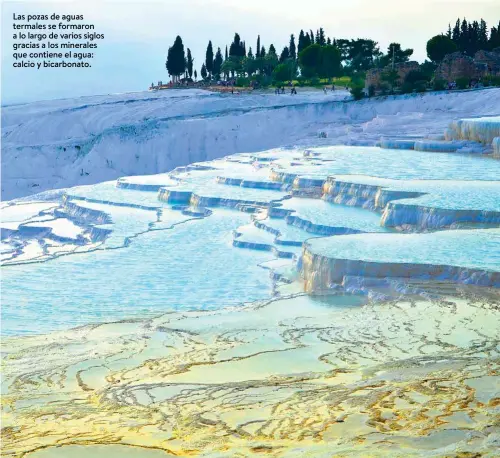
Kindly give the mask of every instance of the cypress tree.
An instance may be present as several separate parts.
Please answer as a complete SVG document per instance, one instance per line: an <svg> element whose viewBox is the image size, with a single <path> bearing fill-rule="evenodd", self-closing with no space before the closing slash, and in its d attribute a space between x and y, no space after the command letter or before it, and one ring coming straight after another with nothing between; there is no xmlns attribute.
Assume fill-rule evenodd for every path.
<svg viewBox="0 0 500 458"><path fill-rule="evenodd" d="M290 58L289 48L285 46L282 51L280 56L279 61L281 63L285 62L288 58Z"/></svg>
<svg viewBox="0 0 500 458"><path fill-rule="evenodd" d="M257 39L256 54L256 58L259 58L260 56L260 48L261 50L260 43L260 36L259 34Z"/></svg>
<svg viewBox="0 0 500 458"><path fill-rule="evenodd" d="M218 79L220 77L221 69L223 61L222 54L220 48L218 48L213 62L213 74L217 76Z"/></svg>
<svg viewBox="0 0 500 458"><path fill-rule="evenodd" d="M193 75L193 61L190 49L188 47L187 50L187 56L186 65L188 76L191 78Z"/></svg>
<svg viewBox="0 0 500 458"><path fill-rule="evenodd" d="M184 47L180 36L177 36L172 47L169 48L168 53L167 59L166 66L168 72L174 79L174 80L184 73L186 68L186 60L184 51Z"/></svg>
<svg viewBox="0 0 500 458"><path fill-rule="evenodd" d="M468 24L465 18L464 18L461 24L460 28L459 47L460 51L465 52L467 51L468 45Z"/></svg>
<svg viewBox="0 0 500 458"><path fill-rule="evenodd" d="M305 35L302 29L299 34L298 43L297 54L301 54L299 53L306 47L305 42Z"/></svg>
<svg viewBox="0 0 500 458"><path fill-rule="evenodd" d="M213 70L213 62L214 58L213 51L212 43L213 42L209 41L206 52L205 66L206 70L211 77Z"/></svg>
<svg viewBox="0 0 500 458"><path fill-rule="evenodd" d="M172 54L172 47L169 47L168 50L167 55L167 59L165 63L165 66L169 75L173 76L172 69L172 63L173 59Z"/></svg>
<svg viewBox="0 0 500 458"><path fill-rule="evenodd" d="M242 56L242 49L243 51L242 45L239 34L235 33L233 42L231 44L229 50L229 55L238 57Z"/></svg>
<svg viewBox="0 0 500 458"><path fill-rule="evenodd" d="M295 38L293 34L291 34L290 39L288 50L289 50L289 57L295 60L296 58L296 51Z"/></svg>
<svg viewBox="0 0 500 458"><path fill-rule="evenodd" d="M313 44L315 44L315 38L312 30L310 30L310 42L311 46Z"/></svg>
<svg viewBox="0 0 500 458"><path fill-rule="evenodd" d="M262 46L261 49L260 54L260 58L265 58L266 54L266 51L264 46Z"/></svg>
<svg viewBox="0 0 500 458"><path fill-rule="evenodd" d="M488 41L487 26L486 22L482 19L481 19L479 28L479 32L478 41L479 49L486 49Z"/></svg>
<svg viewBox="0 0 500 458"><path fill-rule="evenodd" d="M225 51L225 59L223 60L228 61L228 48L226 44ZM229 76L229 73L226 69L224 72L224 76L226 80L227 80Z"/></svg>
<svg viewBox="0 0 500 458"><path fill-rule="evenodd" d="M207 70L205 64L202 64L201 71L201 77L205 80L207 77Z"/></svg>
<svg viewBox="0 0 500 458"><path fill-rule="evenodd" d="M326 42L324 30L322 27L319 30L319 43L321 46L325 46L326 44Z"/></svg>
<svg viewBox="0 0 500 458"><path fill-rule="evenodd" d="M500 21L497 27L492 27L490 31L490 36L488 42L488 49L492 50L498 47L500 47Z"/></svg>
<svg viewBox="0 0 500 458"><path fill-rule="evenodd" d="M452 39L457 45L459 44L460 34L460 21L458 18L452 32Z"/></svg>

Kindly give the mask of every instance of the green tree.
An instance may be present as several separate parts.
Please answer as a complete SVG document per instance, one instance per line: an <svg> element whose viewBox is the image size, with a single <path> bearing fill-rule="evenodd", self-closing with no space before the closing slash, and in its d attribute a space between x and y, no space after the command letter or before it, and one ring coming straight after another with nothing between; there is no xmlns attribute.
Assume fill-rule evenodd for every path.
<svg viewBox="0 0 500 458"><path fill-rule="evenodd" d="M260 35L258 35L256 49L256 56L254 57L259 58L260 56L260 48L261 50L260 41Z"/></svg>
<svg viewBox="0 0 500 458"><path fill-rule="evenodd" d="M496 48L500 47L500 21L497 27L492 27L490 31L490 35L488 41L488 49L492 50Z"/></svg>
<svg viewBox="0 0 500 458"><path fill-rule="evenodd" d="M478 36L478 45L479 49L487 49L488 45L488 35L487 26L486 22L482 19L481 18Z"/></svg>
<svg viewBox="0 0 500 458"><path fill-rule="evenodd" d="M290 58L294 59L295 61L296 57L296 51L295 38L293 34L291 34L288 48L289 50L289 54Z"/></svg>
<svg viewBox="0 0 500 458"><path fill-rule="evenodd" d="M271 76L274 69L278 64L279 61L276 52L275 48L273 44L271 44L268 51L267 56L265 53L264 62L264 66L263 70L266 75ZM262 57L262 52L261 54L261 59Z"/></svg>
<svg viewBox="0 0 500 458"><path fill-rule="evenodd" d="M381 80L389 84L391 90L394 90L394 88L396 84L399 80L399 76L397 71L393 70L389 70L381 74Z"/></svg>
<svg viewBox="0 0 500 458"><path fill-rule="evenodd" d="M286 45L283 49L279 58L279 62L281 63L285 62L288 58L290 58L289 48Z"/></svg>
<svg viewBox="0 0 500 458"><path fill-rule="evenodd" d="M210 78L211 76L213 71L213 67L214 57L212 43L213 42L209 41L206 51L205 68L209 75Z"/></svg>
<svg viewBox="0 0 500 458"><path fill-rule="evenodd" d="M331 45L327 45L321 47L318 65L318 72L321 77L331 78L340 75L341 67L341 55L339 50L335 47Z"/></svg>
<svg viewBox="0 0 500 458"><path fill-rule="evenodd" d="M227 80L229 76L229 74L228 72L224 70L224 64L228 59L228 48L226 44L225 51L225 55L223 64L221 67L221 71L223 72L224 76L225 79Z"/></svg>
<svg viewBox="0 0 500 458"><path fill-rule="evenodd" d="M242 66L243 71L249 75L247 76L251 76L259 69L257 59L255 59L250 49L248 55L243 59Z"/></svg>
<svg viewBox="0 0 500 458"><path fill-rule="evenodd" d="M302 50L299 54L299 63L301 71L302 76L307 77L312 77L318 75L318 69L320 62L321 50L321 46L318 44L313 44Z"/></svg>
<svg viewBox="0 0 500 458"><path fill-rule="evenodd" d="M184 50L184 48L181 37L177 36L172 47L169 48L167 58L166 66L168 73L172 76L174 80L178 79L185 71L186 61Z"/></svg>
<svg viewBox="0 0 500 458"><path fill-rule="evenodd" d="M400 43L391 43L387 50L387 54L381 56L378 62L380 67L384 67L390 65L394 62L395 64L398 63L408 62L410 57L413 53L413 49L407 49L403 50Z"/></svg>
<svg viewBox="0 0 500 458"><path fill-rule="evenodd" d="M223 65L223 60L221 50L222 49L218 48L213 62L213 75L218 79L220 78L222 63Z"/></svg>
<svg viewBox="0 0 500 458"><path fill-rule="evenodd" d="M288 81L292 80L297 73L293 71L295 66L293 62L289 61L287 62L281 63L274 68L273 72L273 76L272 74L274 80L279 82Z"/></svg>
<svg viewBox="0 0 500 458"><path fill-rule="evenodd" d="M438 35L431 38L427 43L426 49L427 51L427 55L431 61L436 62L441 62L446 55L457 51L458 47L453 40L444 35Z"/></svg>
<svg viewBox="0 0 500 458"><path fill-rule="evenodd" d="M460 34L458 42L459 51L466 52L468 48L468 31L469 29L467 20L464 18L460 26Z"/></svg>
<svg viewBox="0 0 500 458"><path fill-rule="evenodd" d="M425 81L425 82L429 81L429 80L426 74L420 70L413 70L409 72L406 74L404 81L406 83L414 84L418 82Z"/></svg>
<svg viewBox="0 0 500 458"><path fill-rule="evenodd" d="M300 53L300 52L308 46L311 44L307 42L306 37L303 30L301 30L299 34L298 43L298 47L297 51L299 55Z"/></svg>
<svg viewBox="0 0 500 458"><path fill-rule="evenodd" d="M437 67L437 64L427 60L424 63L420 64L420 71L425 75L425 79L428 81L432 80L435 71Z"/></svg>
<svg viewBox="0 0 500 458"><path fill-rule="evenodd" d="M242 42L238 33L235 33L233 41L230 46L229 51L229 56L244 57L245 57L245 46L243 42Z"/></svg>
<svg viewBox="0 0 500 458"><path fill-rule="evenodd" d="M206 80L208 75L207 70L205 64L202 64L201 71L200 73L203 80Z"/></svg>
<svg viewBox="0 0 500 458"><path fill-rule="evenodd" d="M326 44L326 40L323 28L320 28L317 34L317 38L316 43L320 44L320 46L325 46Z"/></svg>
<svg viewBox="0 0 500 458"><path fill-rule="evenodd" d="M197 72L198 71L194 70L194 76L195 82L197 79Z"/></svg>
<svg viewBox="0 0 500 458"><path fill-rule="evenodd" d="M189 48L187 48L187 52L186 65L187 72L189 77L192 78L193 74L193 62L194 62L192 57L191 52Z"/></svg>
<svg viewBox="0 0 500 458"><path fill-rule="evenodd" d="M451 37L452 39L457 45L458 46L460 35L460 19L457 19L456 23L452 31L452 35Z"/></svg>
<svg viewBox="0 0 500 458"><path fill-rule="evenodd" d="M236 74L241 73L242 69L242 63L244 59L238 56L228 56L230 57L226 60L225 60L221 67L222 72L229 75L230 73L233 78Z"/></svg>
<svg viewBox="0 0 500 458"><path fill-rule="evenodd" d="M381 53L377 42L367 39L358 39L354 40L337 40L337 46L341 52L342 60L345 60L350 72L354 72L365 71L373 67L376 59L380 57L382 53Z"/></svg>

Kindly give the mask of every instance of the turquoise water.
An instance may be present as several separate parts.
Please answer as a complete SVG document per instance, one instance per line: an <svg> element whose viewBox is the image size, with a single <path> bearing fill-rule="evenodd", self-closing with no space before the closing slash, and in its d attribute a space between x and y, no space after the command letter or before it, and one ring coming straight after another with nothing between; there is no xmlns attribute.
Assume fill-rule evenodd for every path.
<svg viewBox="0 0 500 458"><path fill-rule="evenodd" d="M380 226L380 215L376 213L360 208L334 204L320 199L298 198L294 198L283 201L282 208L296 210L291 214L314 224L335 227L342 227L365 232L384 232L388 230Z"/></svg>
<svg viewBox="0 0 500 458"><path fill-rule="evenodd" d="M304 164L300 166L287 168L285 171L296 174L326 176L339 174L346 175L365 175L384 178L400 179L455 180L500 180L500 161L475 155L451 154L443 154L401 150L392 150L374 147L335 146L322 148L313 148L312 151L318 155L315 160L327 160L320 168Z"/></svg>
<svg viewBox="0 0 500 458"><path fill-rule="evenodd" d="M357 207L336 204L319 199L291 196L289 191L237 186L236 181L218 182L216 177L245 178L253 187L268 182L274 171L312 176L333 176L341 181L379 186L389 189L425 192L423 197L399 199L397 204L405 204L404 212L414 212L417 204L436 208L500 211L500 162L481 157L359 147L330 147L311 150L275 150L232 157L207 163L212 168L204 170L180 169L172 173L179 184L173 187L171 176L134 178L129 182L151 184L166 183L168 188L193 192L201 196L261 203L264 208L271 204L281 209L283 218L265 218L265 212L259 215L254 225L251 214L245 212L212 207L212 214L196 208L197 213L183 212L158 199L158 192L119 188L112 182L69 189L68 197L84 210L74 209L75 215L51 214L57 206L65 210L60 201L8 209L3 223L9 231L2 250L21 246L22 260L32 263L3 266L2 271L2 331L4 335L42 333L86 324L157 315L174 310L207 310L231 306L271 297L274 291L269 271L259 265L276 257L282 251L299 258L303 249L299 244L307 240L313 251L330 257L368 261L442 264L500 271L500 229L445 231L422 234L397 234L381 226L381 214ZM19 222L55 217L73 219L86 232L104 228L112 232L104 239L80 248L95 251L69 254L52 259L47 254L40 263L36 258L49 244L58 243L51 235L18 231ZM87 214L93 211L108 213L110 221L100 225ZM345 229L363 234L319 237L326 234L345 233ZM442 220L453 224L453 211ZM363 194L363 198L373 198L373 188Z"/></svg>
<svg viewBox="0 0 500 458"><path fill-rule="evenodd" d="M2 269L2 331L3 335L46 332L89 323L162 314L171 310L220 308L269 297L271 284L268 272L257 265L272 258L270 253L232 248L231 231L248 222L248 215L234 211L217 210L208 218L182 224L171 230L153 232L139 236L128 248L68 256L43 263L11 266Z"/></svg>
<svg viewBox="0 0 500 458"><path fill-rule="evenodd" d="M401 263L447 265L471 268L485 269L500 272L500 229L486 229L482 230L464 230L446 231L424 234L358 234L325 238L317 238L309 240L311 251L331 258L357 260L382 263Z"/></svg>

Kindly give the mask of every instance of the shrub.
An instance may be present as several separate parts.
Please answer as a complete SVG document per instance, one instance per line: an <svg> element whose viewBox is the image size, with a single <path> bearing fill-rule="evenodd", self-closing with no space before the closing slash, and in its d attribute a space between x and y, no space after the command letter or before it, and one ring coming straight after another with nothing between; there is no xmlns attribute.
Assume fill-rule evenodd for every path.
<svg viewBox="0 0 500 458"><path fill-rule="evenodd" d="M364 94L364 87L360 85L353 85L350 90L352 97L353 95L354 100L360 100L363 98Z"/></svg>
<svg viewBox="0 0 500 458"><path fill-rule="evenodd" d="M375 94L375 87L374 85L370 85L368 88L368 95L369 97L373 97Z"/></svg>
<svg viewBox="0 0 500 458"><path fill-rule="evenodd" d="M297 78L297 83L299 87L304 87L304 86L306 82L306 78L302 76L301 76Z"/></svg>
<svg viewBox="0 0 500 458"><path fill-rule="evenodd" d="M447 83L445 80L441 79L434 79L433 84L432 86L433 90L438 91L445 90L447 87Z"/></svg>
<svg viewBox="0 0 500 458"><path fill-rule="evenodd" d="M465 89L469 87L469 85L470 79L466 77L460 77L456 79L456 84L458 89Z"/></svg>
<svg viewBox="0 0 500 458"><path fill-rule="evenodd" d="M317 77L312 77L310 81L310 84L313 86L317 86L321 85L321 82L319 78Z"/></svg>
<svg viewBox="0 0 500 458"><path fill-rule="evenodd" d="M434 75L435 69L436 71L437 66L434 62L426 61L420 65L420 71L424 74L427 81L431 81Z"/></svg>
<svg viewBox="0 0 500 458"><path fill-rule="evenodd" d="M351 82L351 78L348 76L341 76L343 77L335 78L334 77L333 83L339 86L350 86Z"/></svg>
<svg viewBox="0 0 500 458"><path fill-rule="evenodd" d="M380 84L380 90L382 95L388 95L391 90L391 88L389 84L384 82Z"/></svg>
<svg viewBox="0 0 500 458"><path fill-rule="evenodd" d="M246 87L250 85L250 79L245 77L238 77L236 80L236 86L241 87Z"/></svg>
<svg viewBox="0 0 500 458"><path fill-rule="evenodd" d="M407 83L415 84L416 82L425 81L428 79L426 75L423 72L419 70L411 70L405 77L404 82Z"/></svg>
<svg viewBox="0 0 500 458"><path fill-rule="evenodd" d="M482 81L483 85L486 86L500 86L500 76L494 76L488 75L490 76L485 76Z"/></svg>
<svg viewBox="0 0 500 458"><path fill-rule="evenodd" d="M414 90L418 93L422 93L427 91L428 83L426 80L419 80L421 81L416 81L414 84Z"/></svg>
<svg viewBox="0 0 500 458"><path fill-rule="evenodd" d="M406 94L411 93L414 91L414 85L410 82L404 82L401 87L400 90L402 94Z"/></svg>
<svg viewBox="0 0 500 458"><path fill-rule="evenodd" d="M397 71L393 70L386 70L388 71L384 71L381 75L381 80L389 85L392 90L396 84L399 80L399 76Z"/></svg>

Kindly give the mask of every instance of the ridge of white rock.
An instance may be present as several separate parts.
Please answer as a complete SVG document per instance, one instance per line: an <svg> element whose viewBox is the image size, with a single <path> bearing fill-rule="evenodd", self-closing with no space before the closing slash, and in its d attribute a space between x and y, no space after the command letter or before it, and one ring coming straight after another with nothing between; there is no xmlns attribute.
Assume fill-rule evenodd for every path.
<svg viewBox="0 0 500 458"><path fill-rule="evenodd" d="M372 278L399 278L446 281L461 283L470 283L478 285L500 287L500 265L496 257L490 258L492 262L484 264L476 261L477 257L487 256L488 252L500 253L500 229L486 229L469 231L445 231L428 234L360 234L327 238L311 239L304 244L304 250L300 265L306 291L315 292L325 291L343 283L344 277L357 276ZM460 245L460 250L451 247L456 243Z"/></svg>
<svg viewBox="0 0 500 458"><path fill-rule="evenodd" d="M330 144L376 144L382 135L394 135L401 131L407 136L440 134L452 119L479 114L497 114L500 88L461 93L402 96L358 102L346 102L347 92L325 95L321 92L300 92L298 97L261 95L228 96L198 91L167 91L80 98L7 106L2 109L2 199L7 200L51 189L96 183L129 175L157 174L198 161L204 161L234 153L260 150L283 145ZM326 132L326 138L317 138L320 130Z"/></svg>

